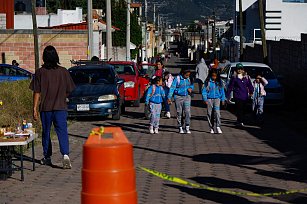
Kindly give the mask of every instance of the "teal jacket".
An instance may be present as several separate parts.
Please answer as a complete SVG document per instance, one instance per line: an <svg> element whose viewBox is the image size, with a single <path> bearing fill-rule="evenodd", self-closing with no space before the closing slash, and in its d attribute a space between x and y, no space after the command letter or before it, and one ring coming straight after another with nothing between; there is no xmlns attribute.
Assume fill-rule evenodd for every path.
<svg viewBox="0 0 307 204"><path fill-rule="evenodd" d="M202 97L204 101L207 101L209 99L221 99L219 100L224 101L226 100L224 88L223 84L220 84L220 85L216 82L215 82L210 79L208 83L209 84L205 84L202 90Z"/></svg>
<svg viewBox="0 0 307 204"><path fill-rule="evenodd" d="M174 94L174 97L179 96L185 96L189 95L188 89L191 88L192 90L194 89L194 85L191 82L189 78L185 79L183 76L179 75L176 77L175 77L170 88L169 94L168 95L168 99L171 99Z"/></svg>
<svg viewBox="0 0 307 204"><path fill-rule="evenodd" d="M164 90L162 86L152 85L148 88L146 97L145 102L147 104L149 104L149 102L153 103L158 104L162 103L165 99L165 94Z"/></svg>

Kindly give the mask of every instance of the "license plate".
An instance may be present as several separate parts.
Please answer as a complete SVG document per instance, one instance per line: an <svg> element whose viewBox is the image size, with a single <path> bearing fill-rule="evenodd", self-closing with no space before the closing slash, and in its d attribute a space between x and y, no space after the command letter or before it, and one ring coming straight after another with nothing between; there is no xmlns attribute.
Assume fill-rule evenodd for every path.
<svg viewBox="0 0 307 204"><path fill-rule="evenodd" d="M77 111L89 111L90 110L89 105L90 104L77 104Z"/></svg>

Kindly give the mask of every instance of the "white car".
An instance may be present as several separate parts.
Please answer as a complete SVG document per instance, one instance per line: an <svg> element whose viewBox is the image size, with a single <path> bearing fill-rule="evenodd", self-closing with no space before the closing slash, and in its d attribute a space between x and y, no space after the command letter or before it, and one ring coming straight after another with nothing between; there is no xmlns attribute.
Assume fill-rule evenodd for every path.
<svg viewBox="0 0 307 204"><path fill-rule="evenodd" d="M268 85L265 86L266 93L264 105L282 105L284 101L284 91L282 86L271 68L267 65L262 63L244 62L239 62L243 65L244 69L251 78L252 82L254 81L257 74L261 74L264 78L268 80ZM228 65L221 71L221 72L220 76L224 83L227 91L227 88L231 78L233 75L236 68L236 63L232 63ZM232 96L231 99L231 103L234 103L232 99Z"/></svg>

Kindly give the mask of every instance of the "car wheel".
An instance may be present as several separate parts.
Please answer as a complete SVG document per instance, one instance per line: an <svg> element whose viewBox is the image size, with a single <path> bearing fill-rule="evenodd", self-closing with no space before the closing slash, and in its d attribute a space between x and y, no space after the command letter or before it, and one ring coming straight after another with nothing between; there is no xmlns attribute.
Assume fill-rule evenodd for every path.
<svg viewBox="0 0 307 204"><path fill-rule="evenodd" d="M119 107L117 112L116 113L112 115L112 119L115 120L120 120L121 111L122 107Z"/></svg>
<svg viewBox="0 0 307 204"><path fill-rule="evenodd" d="M121 109L121 113L125 113L126 112L125 109L126 107L125 102L123 102L120 108Z"/></svg>
<svg viewBox="0 0 307 204"><path fill-rule="evenodd" d="M140 89L139 87L138 96L138 100L135 100L133 104L134 107L139 107L140 105Z"/></svg>

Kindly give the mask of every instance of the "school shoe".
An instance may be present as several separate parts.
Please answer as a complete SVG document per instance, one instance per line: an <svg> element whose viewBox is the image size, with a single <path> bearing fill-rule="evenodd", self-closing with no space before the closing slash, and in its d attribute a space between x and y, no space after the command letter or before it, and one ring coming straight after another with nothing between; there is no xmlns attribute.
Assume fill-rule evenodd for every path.
<svg viewBox="0 0 307 204"><path fill-rule="evenodd" d="M190 127L191 126L186 126L186 132L187 134L191 134Z"/></svg>
<svg viewBox="0 0 307 204"><path fill-rule="evenodd" d="M63 158L63 169L71 169L72 167L71 162L68 155L64 155Z"/></svg>
<svg viewBox="0 0 307 204"><path fill-rule="evenodd" d="M157 134L159 133L158 128L154 128L154 133Z"/></svg>
<svg viewBox="0 0 307 204"><path fill-rule="evenodd" d="M215 134L214 129L211 128L210 131L211 134L214 134L214 132Z"/></svg>
<svg viewBox="0 0 307 204"><path fill-rule="evenodd" d="M220 127L217 127L217 132L218 134L222 134L222 131Z"/></svg>
<svg viewBox="0 0 307 204"><path fill-rule="evenodd" d="M171 116L170 112L166 112L165 116L169 119L171 118Z"/></svg>
<svg viewBox="0 0 307 204"><path fill-rule="evenodd" d="M150 134L154 134L155 133L153 127L154 126L150 126L149 130Z"/></svg>
<svg viewBox="0 0 307 204"><path fill-rule="evenodd" d="M52 165L51 158L44 158L46 157L42 158L40 161L40 164L45 165L51 166Z"/></svg>
<svg viewBox="0 0 307 204"><path fill-rule="evenodd" d="M182 127L179 127L179 132L180 134L184 134L185 133Z"/></svg>

